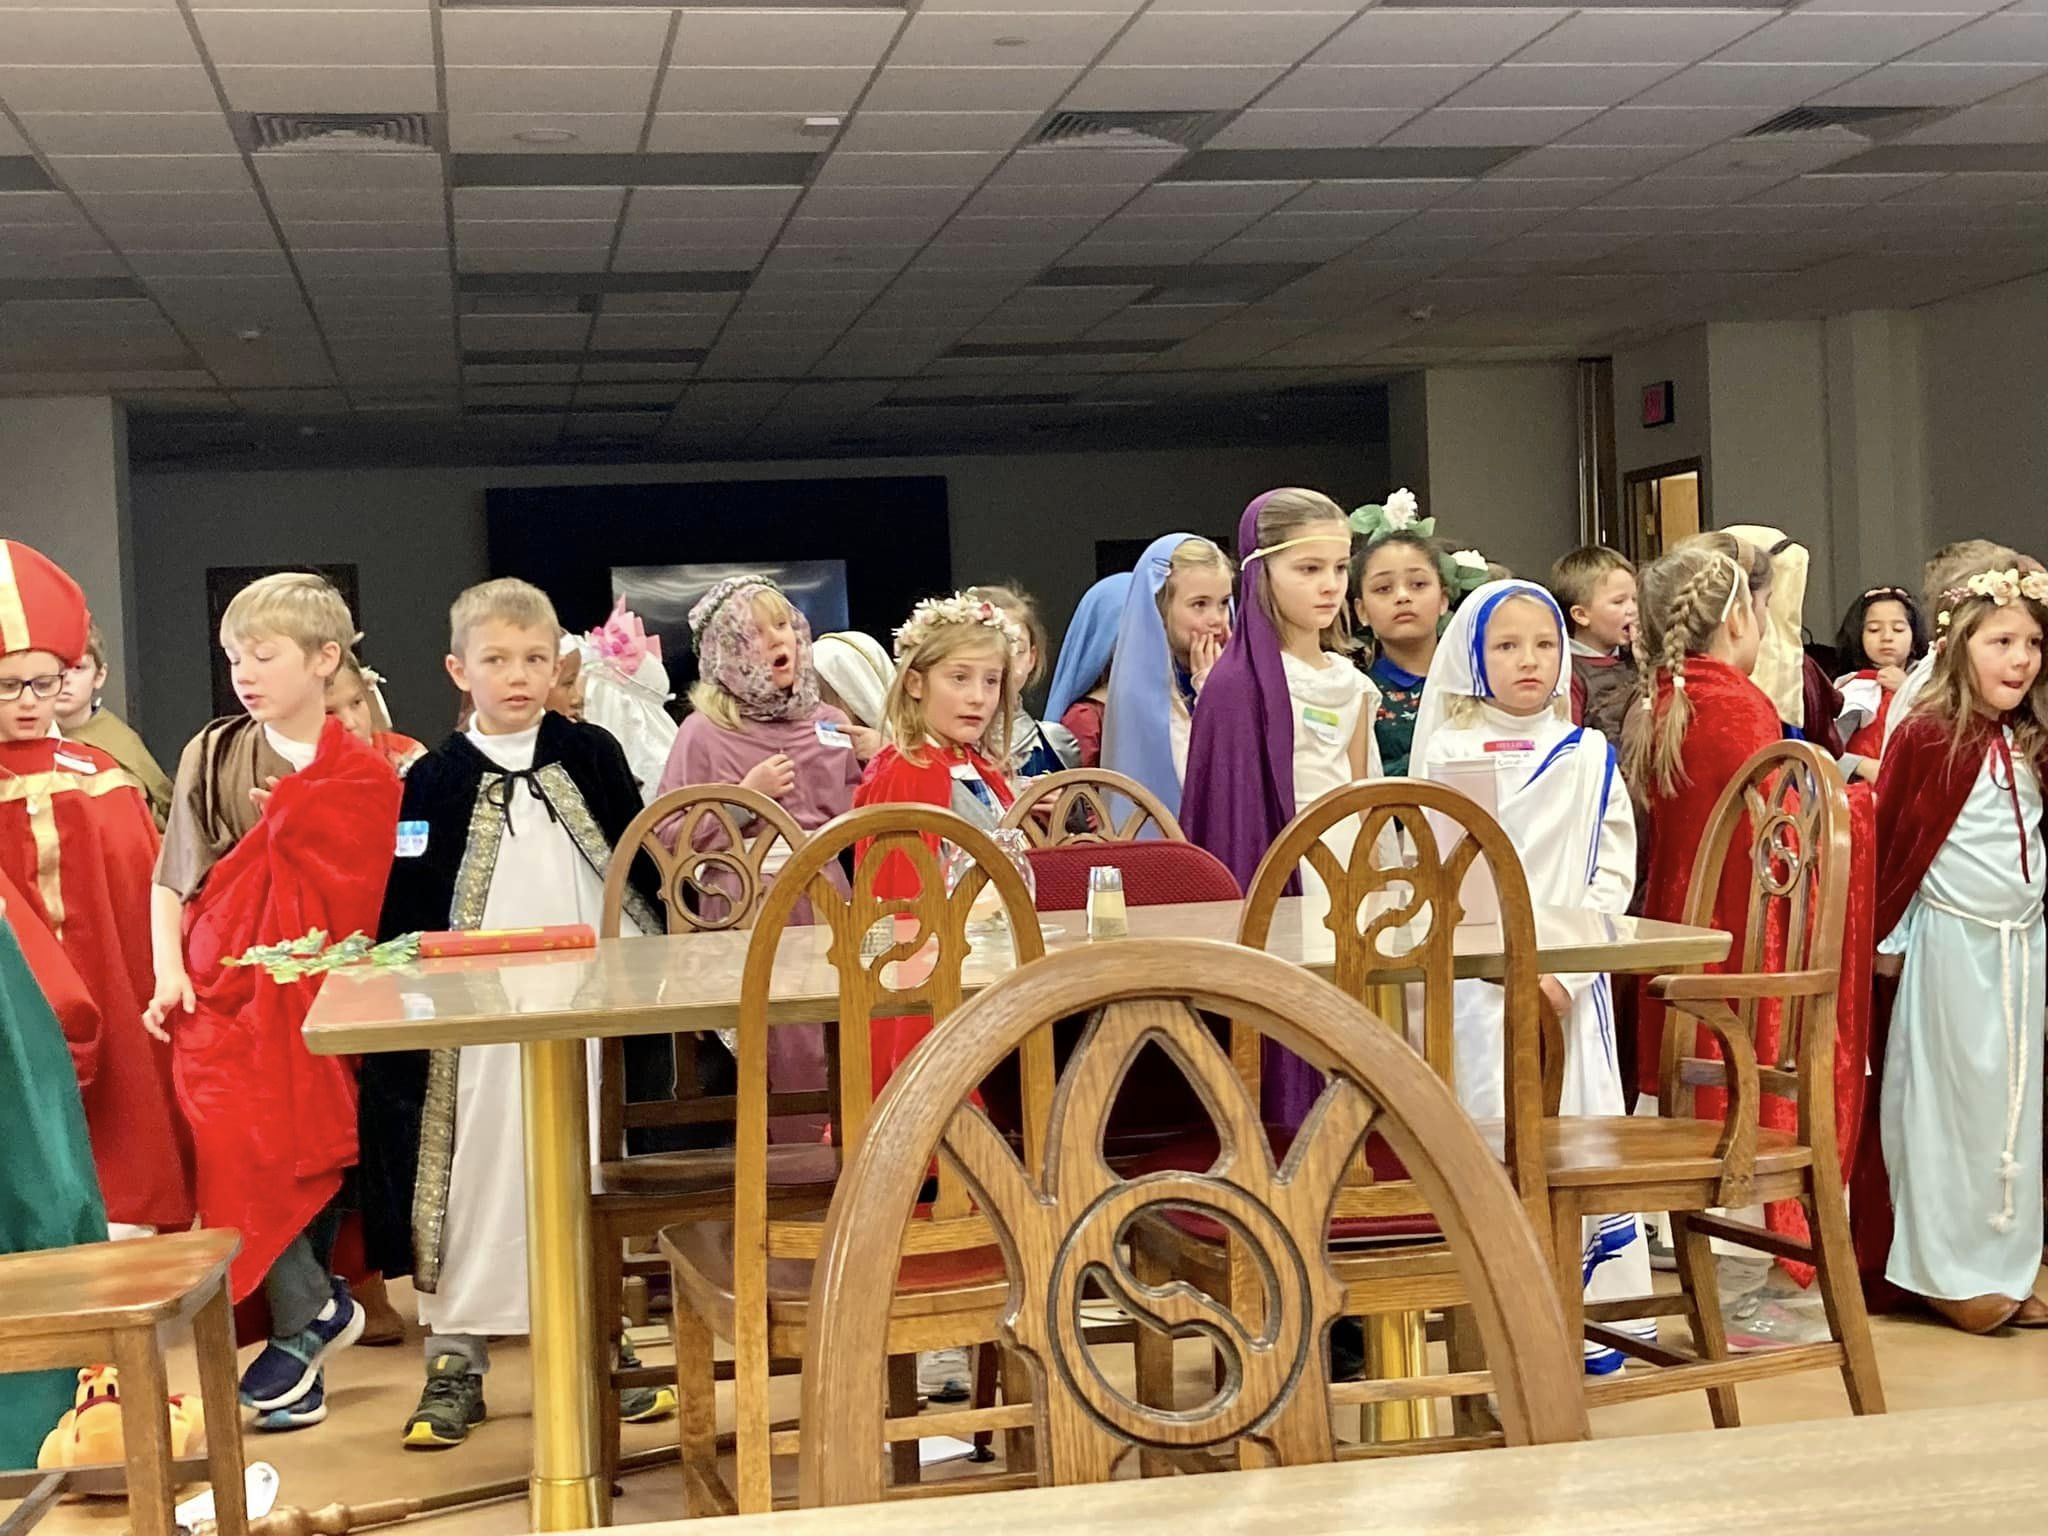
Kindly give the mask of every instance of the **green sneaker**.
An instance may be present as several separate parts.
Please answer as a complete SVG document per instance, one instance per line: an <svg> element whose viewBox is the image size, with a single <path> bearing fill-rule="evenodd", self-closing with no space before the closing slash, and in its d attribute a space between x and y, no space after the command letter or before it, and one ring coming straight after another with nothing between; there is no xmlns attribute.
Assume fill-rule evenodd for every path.
<svg viewBox="0 0 2048 1536"><path fill-rule="evenodd" d="M471 1428L486 1419L482 1376L469 1371L467 1359L455 1354L441 1354L428 1363L427 1381L417 1407L403 1430L402 1442L406 1449L438 1450L453 1447L465 1441Z"/></svg>
<svg viewBox="0 0 2048 1536"><path fill-rule="evenodd" d="M624 1388L619 1394L620 1418L624 1423L641 1423L659 1420L676 1413L679 1398L673 1386ZM622 1337L618 1349L620 1369L637 1369L641 1363L630 1343Z"/></svg>

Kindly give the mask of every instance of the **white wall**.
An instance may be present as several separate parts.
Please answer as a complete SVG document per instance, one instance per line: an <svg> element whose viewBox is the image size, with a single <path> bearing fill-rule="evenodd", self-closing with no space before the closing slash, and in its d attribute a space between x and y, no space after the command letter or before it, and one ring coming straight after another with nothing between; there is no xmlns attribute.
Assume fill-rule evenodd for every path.
<svg viewBox="0 0 2048 1536"><path fill-rule="evenodd" d="M105 638L109 662L106 702L117 712L127 712L135 649L132 615L135 593L129 536L128 469L125 410L104 396L0 400L0 534L35 547L67 570L80 585Z"/></svg>
<svg viewBox="0 0 2048 1536"><path fill-rule="evenodd" d="M1931 507L1931 539L1937 544L1972 536L1995 538L2042 558L2048 553L2048 360L2048 273L1935 305L1920 312L1923 330L1928 489Z"/></svg>
<svg viewBox="0 0 2048 1536"><path fill-rule="evenodd" d="M1438 533L1458 544L1476 544L1487 556L1534 580L1546 579L1552 561L1579 543L1576 371L1572 364L1536 364L1497 367L1441 368L1427 370L1428 494L1424 509L1438 519Z"/></svg>
<svg viewBox="0 0 2048 1536"><path fill-rule="evenodd" d="M1096 539L1148 537L1179 528L1208 532L1234 531L1242 506L1263 490L1290 482L1316 486L1349 507L1383 493L1387 478L1384 449L1370 445L1277 446L1271 448L746 464L136 475L133 496L139 611L151 647L142 660L141 728L158 754L174 752L211 711L204 575L208 566L333 561L358 565L367 655L388 677L387 693L400 728L434 738L451 716L452 697L441 668L447 605L459 589L488 575L482 492L491 487L942 473L948 480L954 572L958 582L1011 578L1036 594L1056 635L1093 577Z"/></svg>
<svg viewBox="0 0 2048 1536"><path fill-rule="evenodd" d="M1696 327L1617 352L1613 359L1615 433L1617 470L1623 480L1632 472L1698 457L1705 468L1710 458L1711 438L1708 346L1706 328ZM1666 427L1646 428L1641 425L1641 401L1644 388L1667 379L1674 383L1675 418ZM1703 484L1703 493L1710 495L1710 486Z"/></svg>

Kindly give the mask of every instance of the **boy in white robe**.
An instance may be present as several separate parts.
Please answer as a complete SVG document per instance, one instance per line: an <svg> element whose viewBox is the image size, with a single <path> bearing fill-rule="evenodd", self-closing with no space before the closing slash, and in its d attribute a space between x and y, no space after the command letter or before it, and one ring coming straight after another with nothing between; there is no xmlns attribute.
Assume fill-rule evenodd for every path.
<svg viewBox="0 0 2048 1536"><path fill-rule="evenodd" d="M1459 608L1437 648L1418 713L1410 771L1422 778L1453 778L1490 765L1494 779L1495 815L1518 851L1534 904L1622 915L1628 908L1636 873L1636 831L1633 809L1610 742L1596 730L1572 725L1568 712L1570 677L1565 620L1552 595L1534 583L1508 579L1482 586ZM1566 1053L1561 1109L1564 1115L1625 1115L1627 1111L1616 1048L1612 986L1604 973L1542 977L1544 1006L1561 1021ZM1456 985L1454 1039L1458 1094L1466 1110L1478 1119L1505 1115L1503 1001L1497 984L1463 980ZM1634 1215L1611 1215L1586 1222L1587 1298L1607 1300L1646 1295L1652 1289L1646 1244ZM1619 1351L1586 1345L1586 1370L1603 1375L1623 1365ZM1618 1325L1654 1337L1653 1323Z"/></svg>

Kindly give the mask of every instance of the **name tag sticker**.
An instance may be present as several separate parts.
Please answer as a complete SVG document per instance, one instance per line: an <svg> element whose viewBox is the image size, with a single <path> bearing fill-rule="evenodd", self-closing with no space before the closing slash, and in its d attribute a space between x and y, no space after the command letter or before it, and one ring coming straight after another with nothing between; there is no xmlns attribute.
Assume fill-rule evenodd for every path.
<svg viewBox="0 0 2048 1536"><path fill-rule="evenodd" d="M396 856L400 858L415 858L423 855L427 850L429 837L429 823L422 821L399 822L397 830Z"/></svg>
<svg viewBox="0 0 2048 1536"><path fill-rule="evenodd" d="M1303 726L1314 738L1325 745L1333 746L1339 744L1342 738L1342 717L1336 712L1312 706L1304 706L1301 716Z"/></svg>
<svg viewBox="0 0 2048 1536"><path fill-rule="evenodd" d="M816 734L819 745L825 749L851 751L854 745L852 739L839 726L827 721L819 721L816 725Z"/></svg>
<svg viewBox="0 0 2048 1536"><path fill-rule="evenodd" d="M1501 739L1485 742L1482 750L1490 754L1535 752L1536 744L1533 740Z"/></svg>
<svg viewBox="0 0 2048 1536"><path fill-rule="evenodd" d="M53 756L54 763L57 768L87 776L96 775L99 771L99 765L91 760L74 757L58 750Z"/></svg>
<svg viewBox="0 0 2048 1536"><path fill-rule="evenodd" d="M950 768L952 779L975 784L983 782L975 766L967 762L955 762Z"/></svg>

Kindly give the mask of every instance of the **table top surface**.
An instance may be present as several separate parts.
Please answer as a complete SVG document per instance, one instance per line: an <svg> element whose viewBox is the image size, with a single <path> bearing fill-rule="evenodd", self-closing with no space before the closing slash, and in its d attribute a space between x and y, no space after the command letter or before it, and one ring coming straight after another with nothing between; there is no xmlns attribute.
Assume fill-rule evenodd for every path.
<svg viewBox="0 0 2048 1536"><path fill-rule="evenodd" d="M1076 1487L962 1495L951 1499L613 1528L644 1536L891 1536L930 1529L973 1530L980 1536L1129 1536L1133 1532L1199 1530L1206 1536L1350 1536L1365 1530L1446 1536L1722 1536L1731 1531L1798 1526L1836 1536L1919 1536L1941 1529L2039 1530L2048 1503L2048 1402L2021 1403L1594 1441L1586 1443Z"/></svg>
<svg viewBox="0 0 2048 1536"><path fill-rule="evenodd" d="M351 1054L489 1043L706 1031L736 1025L750 931L604 940L594 949L434 960L401 967L343 969L328 974L303 1029L308 1047L317 1054ZM1691 968L1725 958L1732 940L1716 930L1568 909L1537 908L1535 913L1539 962L1544 972L1658 972ZM777 951L770 1015L773 1022L807 1022L831 1016L837 997L837 975L827 955L829 930L809 925L785 928ZM1132 938L1176 937L1234 942L1242 904L1221 902L1130 908ZM1277 907L1266 950L1327 977L1333 971L1333 934L1296 897ZM1475 923L1456 929L1454 947L1459 976L1497 978L1502 968L1500 929ZM1001 934L977 944L962 973L965 990L971 994L1015 968L1009 939ZM1088 942L1083 912L1044 913L1049 954Z"/></svg>

